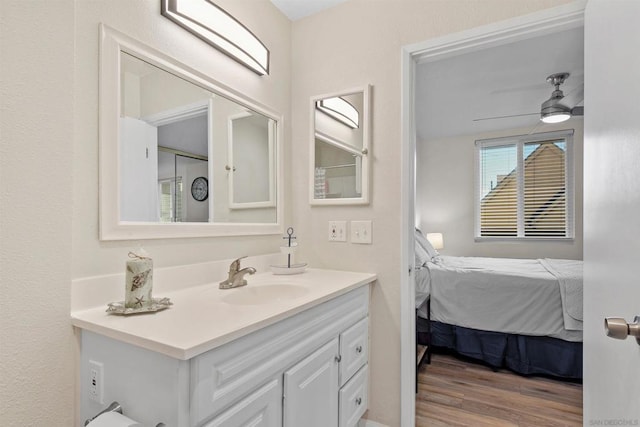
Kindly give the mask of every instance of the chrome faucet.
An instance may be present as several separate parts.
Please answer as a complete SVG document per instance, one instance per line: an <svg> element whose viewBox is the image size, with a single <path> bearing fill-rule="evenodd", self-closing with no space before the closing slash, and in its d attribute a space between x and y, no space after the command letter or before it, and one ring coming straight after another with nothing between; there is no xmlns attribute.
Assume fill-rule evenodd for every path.
<svg viewBox="0 0 640 427"><path fill-rule="evenodd" d="M243 278L245 274L252 274L256 273L256 269L252 267L248 267L240 269L240 260L247 257L245 256L237 259L232 262L230 266L227 279L219 283L219 289L228 289L247 285L247 280Z"/></svg>

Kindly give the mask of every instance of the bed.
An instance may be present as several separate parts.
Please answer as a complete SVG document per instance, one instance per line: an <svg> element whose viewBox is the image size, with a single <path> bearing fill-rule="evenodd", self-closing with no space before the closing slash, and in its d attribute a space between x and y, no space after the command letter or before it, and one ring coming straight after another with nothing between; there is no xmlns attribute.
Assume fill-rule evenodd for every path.
<svg viewBox="0 0 640 427"><path fill-rule="evenodd" d="M542 374L571 379L582 379L582 261L551 259L513 259L442 256L435 251L421 233L416 232L416 265L415 276L418 331L428 319L430 345L434 347L448 349L465 356L481 360L496 368L505 367L522 374ZM428 299L430 304L423 303Z"/></svg>

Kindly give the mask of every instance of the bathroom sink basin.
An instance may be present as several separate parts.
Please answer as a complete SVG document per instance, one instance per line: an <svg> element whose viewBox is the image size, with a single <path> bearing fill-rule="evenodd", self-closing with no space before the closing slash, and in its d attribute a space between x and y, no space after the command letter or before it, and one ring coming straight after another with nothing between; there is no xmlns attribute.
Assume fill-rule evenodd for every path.
<svg viewBox="0 0 640 427"><path fill-rule="evenodd" d="M273 284L253 286L250 284L246 286L229 290L229 294L222 296L222 301L229 304L244 305L258 305L265 304L298 298L308 293L308 289L302 286L287 284Z"/></svg>

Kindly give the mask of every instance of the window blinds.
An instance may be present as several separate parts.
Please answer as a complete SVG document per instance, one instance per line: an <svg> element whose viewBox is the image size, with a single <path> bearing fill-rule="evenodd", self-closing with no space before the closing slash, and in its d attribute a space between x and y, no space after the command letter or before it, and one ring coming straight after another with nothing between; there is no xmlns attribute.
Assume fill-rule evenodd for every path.
<svg viewBox="0 0 640 427"><path fill-rule="evenodd" d="M571 137L574 131L563 131L525 136L476 141L477 167L478 165L476 237L481 238L573 238L573 181L571 165Z"/></svg>

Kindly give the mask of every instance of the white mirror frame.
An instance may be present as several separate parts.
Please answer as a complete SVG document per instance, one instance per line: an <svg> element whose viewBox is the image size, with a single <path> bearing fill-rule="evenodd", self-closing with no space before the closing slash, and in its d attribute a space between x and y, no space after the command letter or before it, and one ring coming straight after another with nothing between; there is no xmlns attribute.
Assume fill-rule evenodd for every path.
<svg viewBox="0 0 640 427"><path fill-rule="evenodd" d="M309 200L311 205L362 205L369 204L370 196L370 168L371 146L371 84L366 86L353 88L338 92L311 97L310 104L310 152L309 175ZM355 93L363 93L363 110L360 123L362 129L363 143L361 151L361 172L360 182L361 188L361 197L349 198L335 198L319 199L315 198L314 181L315 183L315 151L316 129L315 119L316 109L316 102L322 99L354 94Z"/></svg>
<svg viewBox="0 0 640 427"><path fill-rule="evenodd" d="M284 207L282 161L283 117L266 107L250 100L233 90L213 80L209 77L142 43L101 23L100 29L99 128L99 192L100 240L124 240L147 239L283 234L283 215ZM119 147L118 140L120 132L119 123L121 97L120 92L120 52L126 52L210 91L232 100L275 121L276 125L275 164L275 179L276 221L272 223L186 223L132 222L120 221L120 203L119 190L120 184Z"/></svg>

